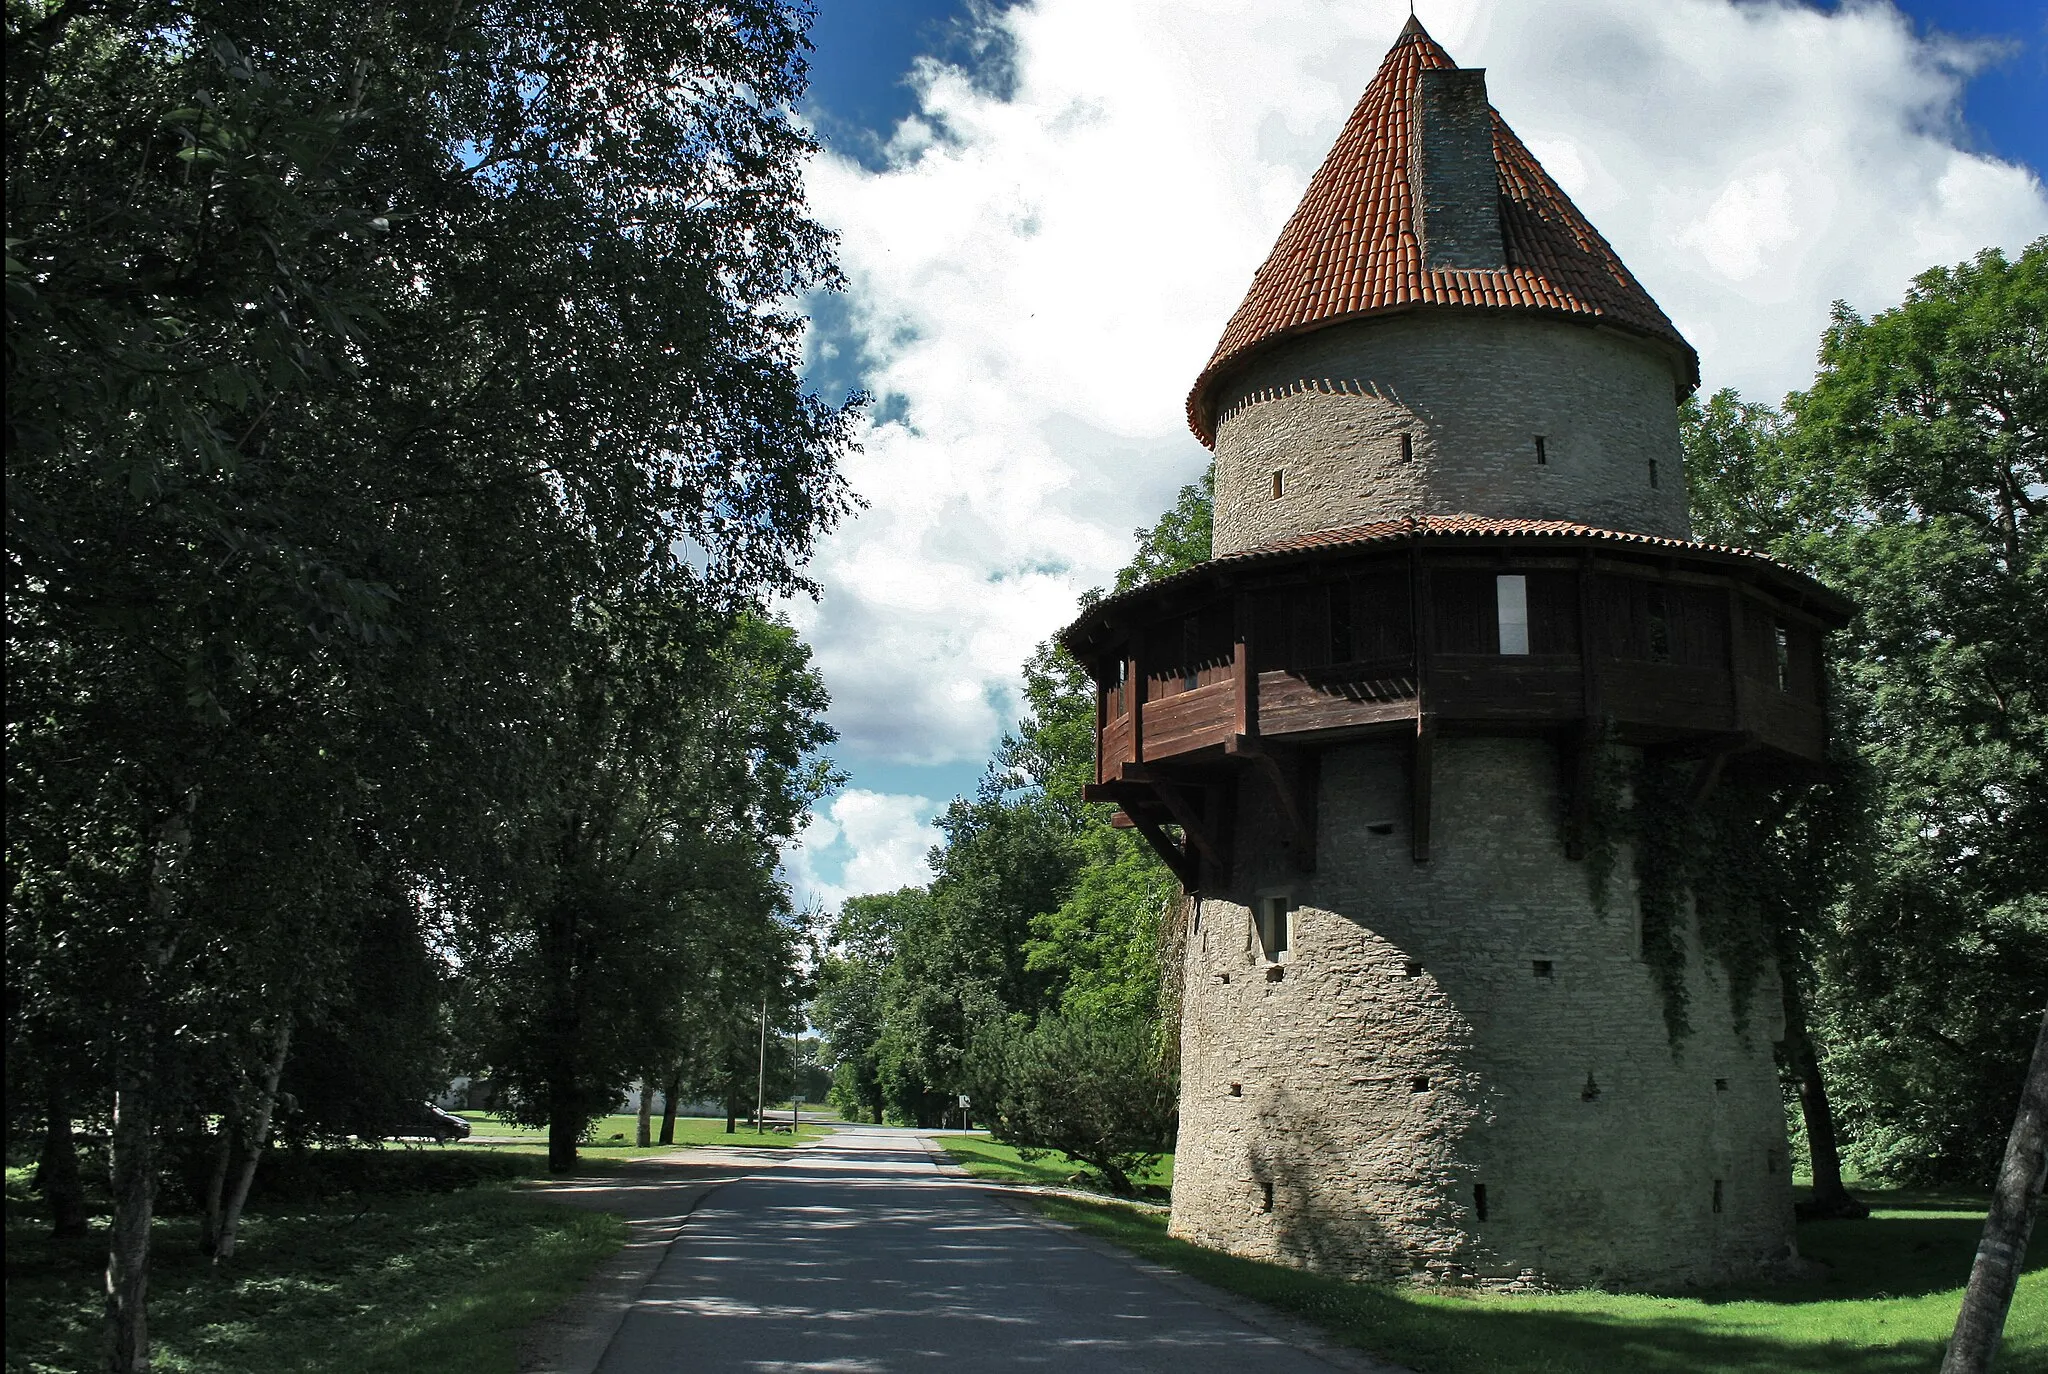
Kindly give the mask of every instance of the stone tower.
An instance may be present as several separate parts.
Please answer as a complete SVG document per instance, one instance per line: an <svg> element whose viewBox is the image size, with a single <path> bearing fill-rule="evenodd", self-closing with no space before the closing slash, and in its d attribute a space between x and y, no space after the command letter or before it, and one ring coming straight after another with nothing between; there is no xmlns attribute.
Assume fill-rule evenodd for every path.
<svg viewBox="0 0 2048 1374"><path fill-rule="evenodd" d="M1793 1215L1773 1046L1779 998L1767 967L1745 996L1702 942L1692 898L1645 943L1643 881L1628 847L1600 839L1604 780L1647 758L1687 779L1696 806L1725 778L1780 779L1820 759L1825 735L1819 645L1849 608L1821 586L1758 555L1690 540L1675 406L1698 383L1696 354L1487 102L1483 70L1462 69L1411 19L1368 88L1189 394L1190 426L1216 453L1215 557L1197 569L1098 603L1062 635L1099 684L1097 800L1113 801L1194 893L1182 967L1181 1102L1173 1232L1228 1251L1361 1276L1666 1286L1750 1275L1792 1257ZM1671 1030L1669 974L1681 966L1690 1033Z"/></svg>

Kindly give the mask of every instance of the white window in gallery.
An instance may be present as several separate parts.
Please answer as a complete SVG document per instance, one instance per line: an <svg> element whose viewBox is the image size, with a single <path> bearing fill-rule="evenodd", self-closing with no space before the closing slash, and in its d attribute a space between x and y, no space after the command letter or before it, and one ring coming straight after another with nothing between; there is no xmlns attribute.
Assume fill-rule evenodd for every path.
<svg viewBox="0 0 2048 1374"><path fill-rule="evenodd" d="M1256 914L1259 941L1264 958L1271 962L1280 962L1287 954L1291 945L1293 905L1284 895L1260 898Z"/></svg>
<svg viewBox="0 0 2048 1374"><path fill-rule="evenodd" d="M1499 653L1525 656L1530 653L1527 599L1527 580L1525 575L1499 575L1496 580L1499 639Z"/></svg>

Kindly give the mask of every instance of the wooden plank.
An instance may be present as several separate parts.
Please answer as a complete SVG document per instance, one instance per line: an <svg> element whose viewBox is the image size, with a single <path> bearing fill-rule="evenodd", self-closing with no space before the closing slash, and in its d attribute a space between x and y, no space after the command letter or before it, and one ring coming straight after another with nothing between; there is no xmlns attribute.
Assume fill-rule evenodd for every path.
<svg viewBox="0 0 2048 1374"><path fill-rule="evenodd" d="M1231 683L1226 681L1183 692L1148 703L1143 712L1143 735L1146 759L1156 759L1221 744L1234 735L1232 718L1235 702Z"/></svg>
<svg viewBox="0 0 2048 1374"><path fill-rule="evenodd" d="M1737 729L1731 680L1723 669L1617 659L1601 663L1603 709L1617 720L1691 730L1723 732Z"/></svg>
<svg viewBox="0 0 2048 1374"><path fill-rule="evenodd" d="M1413 678L1384 678L1315 684L1292 674L1274 672L1258 675L1259 732L1269 735L1322 730L1405 719L1415 714Z"/></svg>
<svg viewBox="0 0 2048 1374"><path fill-rule="evenodd" d="M1445 719L1568 719L1584 715L1583 674L1578 655L1475 656L1440 654L1433 669L1433 713Z"/></svg>

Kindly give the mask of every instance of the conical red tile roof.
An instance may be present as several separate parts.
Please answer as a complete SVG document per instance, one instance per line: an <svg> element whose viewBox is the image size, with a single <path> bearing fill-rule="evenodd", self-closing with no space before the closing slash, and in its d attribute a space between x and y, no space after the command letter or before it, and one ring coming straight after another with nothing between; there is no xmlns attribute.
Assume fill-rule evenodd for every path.
<svg viewBox="0 0 2048 1374"><path fill-rule="evenodd" d="M1221 379L1255 351L1283 337L1364 315L1438 305L1505 308L1590 317L1671 343L1680 353L1691 384L1698 385L1697 355L1596 230L1496 113L1492 115L1507 265L1504 271L1425 268L1411 217L1412 197L1408 173L1413 111L1424 69L1456 67L1449 56L1412 17L1382 63L1232 319L1186 401L1190 426L1205 445L1214 443L1214 390Z"/></svg>

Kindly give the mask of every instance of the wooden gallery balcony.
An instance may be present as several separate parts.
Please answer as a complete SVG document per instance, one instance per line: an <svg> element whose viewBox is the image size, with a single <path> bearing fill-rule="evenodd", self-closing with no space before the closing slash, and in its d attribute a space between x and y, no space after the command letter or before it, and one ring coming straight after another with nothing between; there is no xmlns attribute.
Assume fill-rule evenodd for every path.
<svg viewBox="0 0 2048 1374"><path fill-rule="evenodd" d="M1849 617L1850 604L1812 580L1755 553L1553 522L1428 517L1334 532L1229 557L1098 603L1061 635L1097 683L1097 779L1089 798L1117 803L1194 888L1205 860L1227 867L1226 835L1238 777L1249 769L1269 780L1294 828L1296 861L1313 867L1316 752L1334 742L1393 735L1413 742L1416 859L1427 859L1430 767L1434 740L1445 733L1541 734L1579 752L1583 775L1600 738L1699 757L1706 788L1732 754L1752 753L1792 769L1819 763L1827 736L1821 637Z"/></svg>

